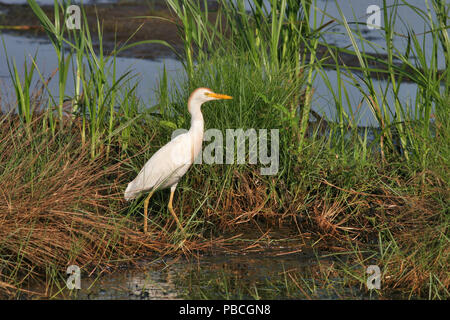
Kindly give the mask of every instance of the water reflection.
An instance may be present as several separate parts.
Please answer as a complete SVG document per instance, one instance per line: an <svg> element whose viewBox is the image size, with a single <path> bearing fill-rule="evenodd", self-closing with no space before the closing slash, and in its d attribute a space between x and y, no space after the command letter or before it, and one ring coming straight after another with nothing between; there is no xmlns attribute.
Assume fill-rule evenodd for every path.
<svg viewBox="0 0 450 320"><path fill-rule="evenodd" d="M151 262L140 262L139 269L129 269L91 279L83 279L82 288L75 296L66 290L55 298L94 299L143 299L147 300L158 299L250 299L261 298L269 299L292 298L298 299L313 298L331 299L340 298L361 298L366 297L366 293L358 288L344 283L342 279L336 278L332 271L333 260L329 258L319 258L309 253L298 253L286 255L278 255L274 252L268 252L234 256L226 255L204 256L199 259L193 259L185 260L161 259ZM327 272L328 277L322 277Z"/></svg>

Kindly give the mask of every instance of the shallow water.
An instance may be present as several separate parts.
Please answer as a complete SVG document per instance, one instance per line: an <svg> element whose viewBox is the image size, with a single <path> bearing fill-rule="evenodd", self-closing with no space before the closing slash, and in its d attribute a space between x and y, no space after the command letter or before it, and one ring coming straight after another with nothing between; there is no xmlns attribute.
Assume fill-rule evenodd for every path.
<svg viewBox="0 0 450 320"><path fill-rule="evenodd" d="M167 58L156 61L123 57L118 57L117 62L118 75L122 74L131 69L136 76L130 83L139 82L136 92L146 105L152 106L157 103L154 92L164 65L166 66L169 78L176 79L184 75L181 63L171 58ZM23 72L23 64L26 58L30 65L30 57L38 52L37 64L44 77L48 76L56 67L56 56L52 47L48 41L35 39L7 34L3 34L10 62L15 59L19 72ZM336 112L332 93L338 94L337 72L333 70L326 70L331 86L331 91L326 85L321 76L317 76L313 85L315 89L312 106L319 114L324 115L329 119L335 120ZM343 101L343 106L349 115L359 120L359 126L378 126L376 119L359 89L352 84L346 86L349 99ZM366 10L371 1L365 0L363 1L343 1L339 2L344 14L349 21L366 22ZM3 101L7 100L12 103L15 99L6 64L6 58L2 48L0 56L0 85ZM416 95L417 85L405 82L400 86L399 95L402 104L410 106L410 112L414 113L414 102ZM404 34L406 28L400 24L402 20L411 26L418 32L424 29L423 21L413 21L410 9L401 6L398 12L399 19L397 31ZM349 45L349 41L342 27L336 27L324 36L326 40L341 46ZM340 17L334 1L319 0L318 5L319 18L323 15L320 10L326 9L326 13L334 17ZM378 48L379 53L384 53L383 38L379 30L363 30L364 35L370 38ZM373 79L380 98L387 85L387 81ZM68 78L66 95L73 95L74 91L73 79ZM49 86L56 98L57 96L56 76ZM395 43L402 51L405 47L405 40L398 37ZM394 101L392 94L388 94L387 103L393 112ZM410 3L425 9L424 1L415 0ZM432 44L429 36L425 38L426 47ZM341 74L345 83L352 82L349 78ZM365 89L363 84L356 74L355 79ZM440 66L443 67L443 59L440 59ZM326 16L325 21L331 19ZM345 96L343 89L341 94ZM35 79L39 78L35 74Z"/></svg>
<svg viewBox="0 0 450 320"><path fill-rule="evenodd" d="M331 0L317 0L315 10L311 10L310 18L312 27L315 14L318 26L324 24L333 19L337 21L343 21L336 4L338 4L351 29L355 31L359 28L365 39L374 44L374 49L366 44L364 45L367 52L386 53L386 44L384 38L384 31L381 29L370 29L365 25L370 15L366 13L370 5L378 5L382 11L383 1L363 0L343 0L339 1ZM425 50L428 55L432 52L432 34L422 35L425 27L424 22L412 9L405 5L399 0L399 5L397 8L395 25L391 26L396 34L403 35L407 35L407 30L409 29L418 36L419 42L425 38ZM324 39L329 43L341 47L351 47L352 44L348 36L344 26L339 23L338 25L334 24L323 30L326 34ZM420 9L427 13L426 0L408 0L407 3ZM397 35L394 39L394 46L404 51L408 40ZM384 28L387 22L383 21L383 12L381 11L380 27ZM250 10L253 0L246 0L246 9ZM439 68L445 68L444 60L440 60ZM265 6L270 7L270 0L264 0ZM357 45L361 50L361 43L357 37L356 40ZM388 6L394 5L394 1L387 1ZM432 8L430 0L427 4ZM372 19L368 22L372 23Z"/></svg>
<svg viewBox="0 0 450 320"><path fill-rule="evenodd" d="M185 75L181 62L171 58L166 58L158 60L151 60L123 57L118 57L116 61L118 77L131 69L133 77L130 84L138 83L136 94L146 105L151 106L158 102L155 93L164 65L170 82ZM5 42L10 65L14 59L21 75L24 70L24 60L30 66L32 56L37 53L36 62L40 71L45 79L57 68L56 55L52 46L48 41L8 34L1 35ZM345 100L343 104L348 114L355 113L354 117L358 120L359 126L377 126L377 122L366 101L362 99L362 95L358 88L353 85L346 86L350 104ZM313 98L313 109L328 119L335 119L336 110L331 92L323 80L318 77L314 83L315 91ZM13 104L16 99L7 66L7 58L2 49L0 56L0 91L3 101ZM411 112L414 112L414 104L417 88L416 84L404 82L399 91L400 100L411 105ZM338 93L337 71L328 69L327 72L333 92ZM74 80L69 76L66 88L66 96L74 96ZM48 86L55 98L58 96L57 74ZM383 92L387 85L387 81L374 79L375 85L379 92ZM391 93L387 100L388 105L393 106L393 98ZM34 84L39 79L38 72L34 73ZM361 80L356 81L363 85Z"/></svg>
<svg viewBox="0 0 450 320"><path fill-rule="evenodd" d="M53 298L90 299L247 299L263 298L268 299L275 299L294 298L298 299L317 298L321 299L354 298L370 298L366 293L355 287L343 286L341 280L330 278L325 282L320 282L314 279L315 271L324 270L332 263L331 259L321 259L306 253L299 253L277 256L275 251L255 254L203 256L198 259L194 258L187 260L160 259L149 262L141 261L138 268L124 270L94 278L87 278L82 275L80 290L65 290Z"/></svg>
<svg viewBox="0 0 450 320"><path fill-rule="evenodd" d="M41 39L36 39L9 34L1 34L6 46L7 56L4 53L3 45L0 51L0 93L4 102L7 101L12 104L15 100L15 95L7 65L7 59L9 59L11 67L14 60L21 75L24 71L24 62L27 61L28 68L32 62L32 58L36 53L36 63L45 80L57 67L57 63L56 54L53 47L48 41ZM117 57L116 61L118 77L130 70L133 77L130 84L139 83L136 90L137 96L141 98L146 104L153 105L156 103L155 92L159 78L165 65L169 80L174 78L179 77L183 74L182 64L177 60L170 58L161 59L156 61L125 57ZM74 80L70 76L70 70L66 88L66 96L74 96ZM54 97L58 97L58 91L57 74L48 86ZM36 71L34 77L34 83L40 79ZM69 69L72 70L72 64Z"/></svg>
<svg viewBox="0 0 450 320"><path fill-rule="evenodd" d="M312 27L315 13L318 27L333 19L343 21L336 4L338 4L351 29L354 30L355 41L360 51L363 45L366 52L371 53L386 54L387 47L383 29L369 29L364 25L368 20L367 9L370 5L378 5L381 9L384 2L369 0L345 0L341 1L329 0L318 0L316 10L311 10L310 19ZM407 45L407 39L397 35L408 35L407 30L411 30L418 36L418 40L423 47L429 62L430 61L433 47L432 34L421 35L430 28L424 22L414 11L400 2L397 10L395 26L391 26L396 34L392 45L401 52L405 52ZM344 98L342 102L344 109L350 117L354 113L354 118L359 119L358 124L362 127L379 125L362 93L355 85L352 78L344 75L341 69L341 76L349 97L349 102ZM334 70L326 69L331 86L331 90L327 87L326 82L318 75L313 84L315 91L312 107L316 111L332 120L336 120L336 108L332 92L338 95L339 90L337 78L339 74ZM344 26L340 24L334 24L324 30L324 40L331 45L335 45L341 48L345 47L353 50L352 44ZM416 92L417 86L412 83L403 82L398 93L401 102L403 106L407 105L412 116L414 119ZM372 79L380 102L388 83L384 80ZM427 12L426 0L408 0L409 4ZM438 52L438 69L445 69L445 60L441 47ZM394 99L391 88L386 99L386 104L391 107L390 111L394 114ZM365 92L369 92L358 74L352 75ZM358 26L365 40L369 41L370 45L366 42L362 43L356 35ZM252 0L246 0L246 7L249 11L251 7ZM380 26L384 27L383 15L381 11ZM270 0L264 0L265 5L270 8ZM387 1L387 5L392 5L394 1ZM341 89L341 95L345 97L344 89ZM411 57L411 62L415 59Z"/></svg>

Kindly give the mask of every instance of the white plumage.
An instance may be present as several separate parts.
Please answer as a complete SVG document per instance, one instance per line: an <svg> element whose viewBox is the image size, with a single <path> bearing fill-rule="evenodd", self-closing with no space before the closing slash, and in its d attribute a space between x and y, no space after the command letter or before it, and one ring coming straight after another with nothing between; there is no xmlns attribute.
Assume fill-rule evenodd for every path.
<svg viewBox="0 0 450 320"><path fill-rule="evenodd" d="M177 184L180 179L187 171L192 163L190 160L190 146L194 143L192 135L188 132L178 136L165 145L160 149L148 160L135 179L129 183L125 191L125 198L127 201L135 198L142 193L155 189L164 189ZM198 152L194 154L197 156Z"/></svg>
<svg viewBox="0 0 450 320"><path fill-rule="evenodd" d="M231 99L230 96L215 93L207 88L198 88L190 96L188 102L188 109L191 115L191 126L189 131L176 137L156 152L147 162L133 181L128 184L124 196L127 201L135 198L145 192L151 192L144 202L144 232L147 232L147 212L148 202L155 190L160 189L171 188L171 192L168 206L169 210L174 217L181 230L183 229L172 207L173 194L180 179L188 170L201 150L202 146L204 127L204 123L203 116L201 112L201 105L205 102L212 100L223 99Z"/></svg>

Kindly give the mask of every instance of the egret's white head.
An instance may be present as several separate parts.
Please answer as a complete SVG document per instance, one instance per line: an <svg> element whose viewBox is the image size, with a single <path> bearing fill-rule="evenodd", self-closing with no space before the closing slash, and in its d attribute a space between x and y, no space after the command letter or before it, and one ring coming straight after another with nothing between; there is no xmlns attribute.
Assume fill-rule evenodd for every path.
<svg viewBox="0 0 450 320"><path fill-rule="evenodd" d="M188 108L191 113L195 110L192 109L196 108L195 109L199 108L202 104L208 101L214 100L225 99L232 99L232 97L227 95L214 93L211 89L207 88L199 88L195 90L194 90L190 96L188 102Z"/></svg>

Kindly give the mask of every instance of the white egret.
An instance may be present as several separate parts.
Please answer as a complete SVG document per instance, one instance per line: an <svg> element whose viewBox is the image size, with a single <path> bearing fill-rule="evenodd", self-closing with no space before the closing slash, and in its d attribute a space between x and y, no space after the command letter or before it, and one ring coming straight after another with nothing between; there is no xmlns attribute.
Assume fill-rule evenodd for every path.
<svg viewBox="0 0 450 320"><path fill-rule="evenodd" d="M189 131L176 137L157 151L146 163L134 180L128 184L124 195L126 200L134 199L144 192L150 192L144 203L144 232L147 233L147 210L149 201L155 190L160 189L170 188L171 191L168 206L169 210L173 216L179 228L184 232L184 230L173 209L172 204L174 192L178 183L181 178L187 171L200 151L201 151L204 131L204 121L200 106L207 101L222 99L233 99L229 96L215 93L207 88L197 88L190 96L188 100L188 110L191 115L191 126Z"/></svg>

